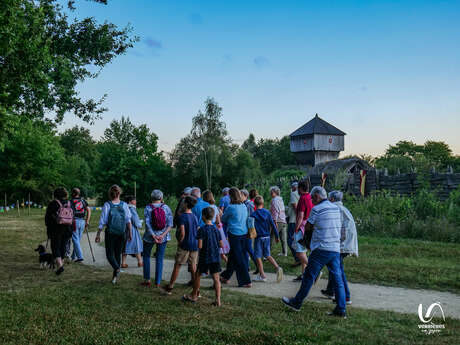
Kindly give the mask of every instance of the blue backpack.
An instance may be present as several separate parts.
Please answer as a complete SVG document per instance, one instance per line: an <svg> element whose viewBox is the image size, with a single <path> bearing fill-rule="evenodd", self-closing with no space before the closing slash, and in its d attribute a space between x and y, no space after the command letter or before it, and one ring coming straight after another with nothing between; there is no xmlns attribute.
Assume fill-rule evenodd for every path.
<svg viewBox="0 0 460 345"><path fill-rule="evenodd" d="M121 201L119 205L115 205L111 202L109 202L110 208L108 217L107 230L110 234L117 235L124 235L126 226L126 216L125 211L123 205L125 204Z"/></svg>

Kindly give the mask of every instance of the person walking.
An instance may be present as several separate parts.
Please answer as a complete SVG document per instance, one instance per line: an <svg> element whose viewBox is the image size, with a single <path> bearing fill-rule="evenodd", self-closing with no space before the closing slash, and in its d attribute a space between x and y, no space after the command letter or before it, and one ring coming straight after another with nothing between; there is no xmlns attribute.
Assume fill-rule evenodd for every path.
<svg viewBox="0 0 460 345"><path fill-rule="evenodd" d="M350 256L358 257L358 242L356 226L353 216L347 208L343 204L343 193L340 191L331 191L328 196L331 202L338 206L341 212L342 224L340 256L340 266L342 273L342 277L344 285L346 304L352 304L350 292L347 281L346 275L345 275L343 262L345 257ZM334 298L333 281L333 275L329 273L329 278L327 288L320 291L325 296L332 299Z"/></svg>
<svg viewBox="0 0 460 345"><path fill-rule="evenodd" d="M142 226L142 222L139 217L137 211L136 207L137 203L135 197L130 195L126 197L126 201L128 205L131 215L132 233L131 240L127 241L124 249L122 259L122 263L121 268L128 268L127 260L127 256L130 255L135 256L138 262L138 267L143 267L143 261L141 255L143 251L143 245L139 230Z"/></svg>
<svg viewBox="0 0 460 345"><path fill-rule="evenodd" d="M298 190L298 182L293 182L291 185L291 190L289 203L287 216L288 216L287 244L291 252L295 262L291 265L294 267L301 265L299 258L297 257L295 249L293 244L294 240L295 229L296 223L296 214L297 204L300 198Z"/></svg>
<svg viewBox="0 0 460 345"><path fill-rule="evenodd" d="M311 252L307 266L302 278L302 283L300 288L295 297L291 298L285 297L282 298L282 303L295 311L299 311L303 303L320 272L323 267L327 266L330 273L333 277L334 290L337 302L335 309L329 315L346 318L346 308L345 293L340 266L340 243L342 224L340 208L327 200L327 194L324 188L316 185L311 192L312 200L315 205L312 210L305 226L305 237L303 241L305 245L311 249Z"/></svg>
<svg viewBox="0 0 460 345"><path fill-rule="evenodd" d="M192 210L193 214L194 214L198 221L198 225L200 226L204 226L204 222L202 218L202 210L205 208L210 206L210 204L204 201L201 197L201 191L199 187L193 187L191 192L191 196L195 198L197 202L196 203Z"/></svg>
<svg viewBox="0 0 460 345"><path fill-rule="evenodd" d="M129 242L132 236L131 232L132 228L131 221L131 214L128 205L119 199L122 193L122 189L117 185L113 185L109 188L108 195L110 200L103 205L99 223L99 229L96 236L95 242L100 243L101 239L100 234L105 227L105 237L104 237L106 253L106 257L113 269L112 284L116 284L119 279L121 264L121 258L124 245L127 238Z"/></svg>
<svg viewBox="0 0 460 345"><path fill-rule="evenodd" d="M81 248L81 240L84 231L89 225L91 217L91 210L88 206L87 201L81 197L81 193L79 188L73 188L71 193L72 197L70 201L74 216L74 220L72 236L73 248L72 256L71 257L74 262L81 262L84 260Z"/></svg>
<svg viewBox="0 0 460 345"><path fill-rule="evenodd" d="M160 288L163 270L163 263L167 242L171 240L170 231L173 225L173 216L170 207L164 203L163 198L164 196L162 190L154 189L151 194L151 204L147 205L144 211L145 229L143 237L143 276L144 280L141 285L149 287L151 286L150 277L150 267L151 253L154 246L156 246L155 267L155 286Z"/></svg>
<svg viewBox="0 0 460 345"><path fill-rule="evenodd" d="M214 216L213 214L212 224L214 224L220 234L222 246L218 249L222 259L226 264L228 260L227 255L230 249L229 244L224 232L221 220L222 215L220 209L215 205L215 201L213 193L208 190L203 193L203 200L209 203L211 208L214 210Z"/></svg>
<svg viewBox="0 0 460 345"><path fill-rule="evenodd" d="M230 249L226 271L221 273L221 282L226 285L235 271L239 287L244 287L248 288L252 287L251 281L248 270L247 249L247 239L248 229L247 225L248 213L246 205L243 204L241 198L241 193L237 188L233 187L229 190L230 204L226 209L222 217L222 221L226 226L230 245Z"/></svg>
<svg viewBox="0 0 460 345"><path fill-rule="evenodd" d="M287 236L286 221L285 206L282 198L280 195L280 188L276 186L270 187L270 192L272 199L270 208L270 212L272 216L273 220L277 226L281 241L282 245L282 251L277 255L282 256L287 256L287 251L288 247ZM271 235L271 250L273 247L273 243L275 240L274 232L272 230Z"/></svg>
<svg viewBox="0 0 460 345"><path fill-rule="evenodd" d="M241 192L241 196L243 204L247 207L248 213L248 217L252 217L251 216L255 211L255 207L254 202L252 202L249 198L249 193L246 189L242 189ZM249 260L250 258L253 262L256 269L257 270L253 273L255 274L259 273L258 266L256 258L254 254L254 250L253 239L249 238L247 238L247 242L248 262L248 268L249 266Z"/></svg>
<svg viewBox="0 0 460 345"><path fill-rule="evenodd" d="M59 188L55 189L53 195L54 199L48 205L45 216L45 224L47 228L47 233L49 240L50 238L52 255L56 261L57 266L56 275L61 275L64 271L64 259L66 251L66 245L72 236L73 211L70 203L68 200L68 193L66 189L60 186Z"/></svg>

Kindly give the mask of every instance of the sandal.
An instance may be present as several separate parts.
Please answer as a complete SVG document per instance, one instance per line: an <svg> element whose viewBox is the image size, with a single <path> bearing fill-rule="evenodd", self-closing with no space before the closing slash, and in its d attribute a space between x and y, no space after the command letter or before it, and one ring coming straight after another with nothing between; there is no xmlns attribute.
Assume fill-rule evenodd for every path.
<svg viewBox="0 0 460 345"><path fill-rule="evenodd" d="M194 300L190 295L183 295L182 298L183 301L186 302L196 303L197 301L198 300Z"/></svg>
<svg viewBox="0 0 460 345"><path fill-rule="evenodd" d="M128 264L123 264L122 263L121 268L128 268Z"/></svg>

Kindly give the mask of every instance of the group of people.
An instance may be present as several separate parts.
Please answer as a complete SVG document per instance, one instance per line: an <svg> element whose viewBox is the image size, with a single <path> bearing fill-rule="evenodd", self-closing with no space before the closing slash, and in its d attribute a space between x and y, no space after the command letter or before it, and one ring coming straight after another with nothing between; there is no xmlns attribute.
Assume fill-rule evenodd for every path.
<svg viewBox="0 0 460 345"><path fill-rule="evenodd" d="M295 280L302 283L296 296L292 298L283 297L282 302L291 309L299 310L312 285L320 278L322 267L327 266L329 270L328 288L320 291L328 298L335 298L336 306L331 315L346 317L346 305L351 303L350 295L342 260L348 255L358 255L356 227L352 216L342 203L343 194L339 191L332 191L328 196L324 188L317 186L310 191L309 180L292 183L289 204L286 209L278 187L270 187L271 201L269 209L265 209L265 199L254 189L250 191L224 187L218 207L212 191L206 191L202 194L199 187L188 187L184 189L174 213L165 203L162 191L153 189L150 202L144 209L145 230L142 239L139 231L143 225L136 210L136 199L130 195L121 201L122 189L114 184L108 191L109 200L102 208L96 240L98 244L101 240L101 232L105 230L105 243L106 257L113 270L112 283L117 284L122 268L127 267L127 255L136 256L139 267L143 267L143 286L152 287L150 264L153 249L155 260L154 286L162 289L171 295L182 266L187 265L191 278L189 284L192 288L192 292L181 297L184 301L196 302L200 295L200 282L202 276L208 275L213 279L216 298L213 305L221 306L221 284L228 284L234 272L239 287L252 288L252 282L263 282L267 280L263 265L265 259L275 268L277 283L283 280L283 270L272 255L273 244L281 241L281 256L287 256L290 249L295 261L292 266L301 266L302 272ZM68 200L65 188L57 188L54 194L55 199L48 206L45 218L52 250L58 266L56 274L64 272L63 259L68 241L71 237L74 245L73 259L80 263L83 259L79 243L84 229L88 226L91 216L90 209L77 188L72 190L72 199ZM165 250L173 228L176 229L177 248L174 267L168 284L161 286ZM252 279L250 275L250 259L255 263L256 270ZM72 210L73 222L66 220L66 210ZM222 271L221 265L223 261L226 268Z"/></svg>

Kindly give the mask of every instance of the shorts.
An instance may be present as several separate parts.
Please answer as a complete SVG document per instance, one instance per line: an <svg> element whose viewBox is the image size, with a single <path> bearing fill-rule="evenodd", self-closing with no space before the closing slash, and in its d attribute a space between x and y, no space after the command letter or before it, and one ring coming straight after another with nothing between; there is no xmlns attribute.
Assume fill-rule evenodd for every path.
<svg viewBox="0 0 460 345"><path fill-rule="evenodd" d="M294 233L293 247L296 253L304 253L308 250L297 241L299 241L303 239L303 235L304 235L302 231L299 231Z"/></svg>
<svg viewBox="0 0 460 345"><path fill-rule="evenodd" d="M265 258L271 256L270 249L270 241L271 243L270 237L257 237L254 241L254 256L257 260L258 259L265 257Z"/></svg>
<svg viewBox="0 0 460 345"><path fill-rule="evenodd" d="M221 271L221 267L220 262L215 262L217 263L199 263L198 266L198 272L202 274L204 273L206 274L208 273L212 275L216 273L222 272Z"/></svg>
<svg viewBox="0 0 460 345"><path fill-rule="evenodd" d="M198 259L198 251L188 251L178 247L176 253L175 258L175 262L178 264L183 265L187 263L190 265L197 265Z"/></svg>

